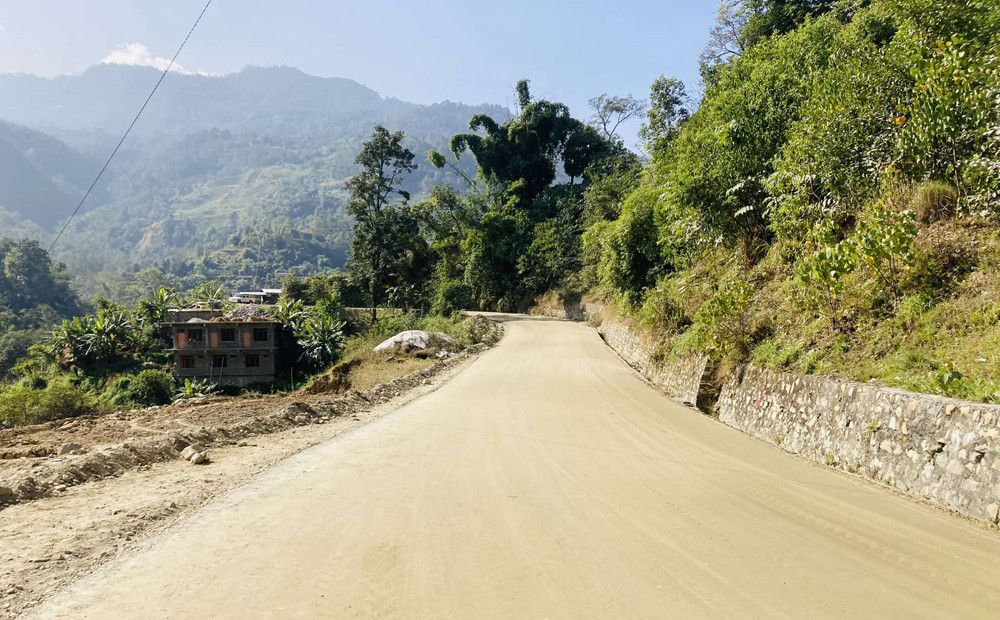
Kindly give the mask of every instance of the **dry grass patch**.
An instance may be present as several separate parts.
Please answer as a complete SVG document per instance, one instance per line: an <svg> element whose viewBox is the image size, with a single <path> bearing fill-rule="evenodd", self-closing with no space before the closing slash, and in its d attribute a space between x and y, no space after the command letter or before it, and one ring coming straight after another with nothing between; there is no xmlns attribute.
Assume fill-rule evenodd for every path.
<svg viewBox="0 0 1000 620"><path fill-rule="evenodd" d="M404 355L389 355L381 353L372 353L372 355L362 363L351 368L347 376L351 388L358 391L366 391L379 384L386 383L392 380L433 366L435 361L431 358L423 358Z"/></svg>

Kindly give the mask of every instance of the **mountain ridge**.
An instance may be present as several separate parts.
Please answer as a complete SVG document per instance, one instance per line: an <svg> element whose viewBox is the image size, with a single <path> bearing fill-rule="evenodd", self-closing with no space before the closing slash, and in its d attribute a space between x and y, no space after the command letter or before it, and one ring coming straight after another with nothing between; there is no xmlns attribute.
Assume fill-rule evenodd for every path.
<svg viewBox="0 0 1000 620"><path fill-rule="evenodd" d="M294 137L319 134L348 135L375 121L411 125L409 134L430 135L451 127L460 119L467 124L470 110L501 114L507 109L495 104L465 104L447 101L431 104L419 104L381 95L376 91L350 78L312 76L296 68L284 66L263 67L249 66L238 72L219 76L169 74L134 130L137 138L180 136L211 128ZM78 132L120 134L159 77L160 71L149 67L97 64L78 74L49 77L20 74L0 74L0 89L5 95L0 101L0 119L31 127L67 141L80 142ZM430 117L431 121L414 122L414 116Z"/></svg>

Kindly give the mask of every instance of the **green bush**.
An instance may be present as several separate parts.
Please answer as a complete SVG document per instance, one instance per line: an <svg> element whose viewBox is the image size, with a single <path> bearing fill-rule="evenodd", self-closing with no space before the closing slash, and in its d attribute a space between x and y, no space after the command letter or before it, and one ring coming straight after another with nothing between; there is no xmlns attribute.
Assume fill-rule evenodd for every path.
<svg viewBox="0 0 1000 620"><path fill-rule="evenodd" d="M118 407L126 407L141 408L171 403L175 392L173 376L161 370L148 369L142 371L136 375L121 375L112 380L105 389L103 398L108 404Z"/></svg>
<svg viewBox="0 0 1000 620"><path fill-rule="evenodd" d="M316 304L312 315L319 319L329 319L336 323L346 323L348 320L348 313L339 293L333 292L327 297L319 299Z"/></svg>
<svg viewBox="0 0 1000 620"><path fill-rule="evenodd" d="M637 302L647 288L654 285L664 266L658 241L658 230L656 225L655 206L660 195L652 188L643 188L632 194L623 205L620 219L607 225L599 225L595 230L600 239L585 239L584 255L592 255L595 242L600 244L597 252L599 259L598 274L601 282L630 303Z"/></svg>
<svg viewBox="0 0 1000 620"><path fill-rule="evenodd" d="M852 238L858 258L874 275L882 290L887 291L894 304L901 297L900 287L904 274L911 269L915 261L917 232L915 215L910 211L896 213L886 208L877 208L858 222L856 233Z"/></svg>
<svg viewBox="0 0 1000 620"><path fill-rule="evenodd" d="M490 321L480 316L472 316L461 321L452 329L450 333L454 337L459 348L463 349L473 345L485 342L489 342L496 336L492 325Z"/></svg>
<svg viewBox="0 0 1000 620"><path fill-rule="evenodd" d="M0 426L18 426L36 424L58 419L80 416L90 412L96 405L96 400L89 394L74 384L69 376L60 376L50 380L38 380L26 379L5 388L0 394Z"/></svg>
<svg viewBox="0 0 1000 620"><path fill-rule="evenodd" d="M848 240L822 247L814 253L801 259L795 266L793 301L801 307L815 311L827 317L835 327L840 328L843 324L843 294L846 277L855 270L857 259L856 246Z"/></svg>
<svg viewBox="0 0 1000 620"><path fill-rule="evenodd" d="M472 287L458 280L445 280L438 285L432 308L433 313L449 316L458 311L474 308L474 303Z"/></svg>
<svg viewBox="0 0 1000 620"><path fill-rule="evenodd" d="M10 329L0 337L0 378L6 378L10 376L18 362L26 357L31 346L39 342L45 337L41 331Z"/></svg>
<svg viewBox="0 0 1000 620"><path fill-rule="evenodd" d="M734 353L741 358L749 352L753 337L752 313L756 289L754 285L748 282L736 280L720 283L714 294L701 307L694 319L701 337L701 348L718 359Z"/></svg>
<svg viewBox="0 0 1000 620"><path fill-rule="evenodd" d="M655 288L649 290L645 297L639 314L644 325L657 329L661 329L668 333L674 333L688 326L691 322L685 314L681 301L684 295L683 287L676 280L669 277L664 277Z"/></svg>

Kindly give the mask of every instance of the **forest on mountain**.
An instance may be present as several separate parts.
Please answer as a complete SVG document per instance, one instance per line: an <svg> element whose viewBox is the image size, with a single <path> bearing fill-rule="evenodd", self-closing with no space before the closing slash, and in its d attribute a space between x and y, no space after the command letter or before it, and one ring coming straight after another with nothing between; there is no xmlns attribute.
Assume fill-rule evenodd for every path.
<svg viewBox="0 0 1000 620"><path fill-rule="evenodd" d="M499 106L469 106L448 102L423 106L385 98L352 80L315 78L292 68L252 68L226 76L169 75L169 85L153 99L123 150L57 245L54 257L69 265L85 298L100 295L132 303L136 299L118 294L134 285L135 274L154 267L176 288L191 289L206 279L218 279L235 288L278 284L277 270L311 273L343 266L352 231L342 185L354 173L353 159L363 140L377 121L404 128L413 149L439 148L477 112L504 113ZM27 75L0 75L0 120L0 156L0 218L9 237L32 237L48 245L81 197L141 101L136 99L159 79L156 70L140 67L101 64L78 75L44 78ZM407 187L416 194L450 176L428 167L407 179Z"/></svg>

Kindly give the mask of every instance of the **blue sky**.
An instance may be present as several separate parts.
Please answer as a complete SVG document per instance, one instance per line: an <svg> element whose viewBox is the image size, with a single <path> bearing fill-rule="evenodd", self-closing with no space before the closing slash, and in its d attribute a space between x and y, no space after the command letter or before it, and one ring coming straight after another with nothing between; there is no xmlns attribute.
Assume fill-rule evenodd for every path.
<svg viewBox="0 0 1000 620"><path fill-rule="evenodd" d="M568 103L579 117L586 115L586 99L603 92L647 96L649 84L661 74L683 78L692 93L698 90L697 58L706 42L717 4L713 0L642 0L516 0L488 3L456 0L392 1L286 0L216 0L178 62L190 72L230 73L248 65L291 65L315 75L353 78L385 95L422 103L442 101L514 103L513 86L520 77L531 78L535 95ZM206 0L141 1L137 0L0 0L0 71L53 75L77 72L117 51L117 58L148 62L171 55Z"/></svg>

